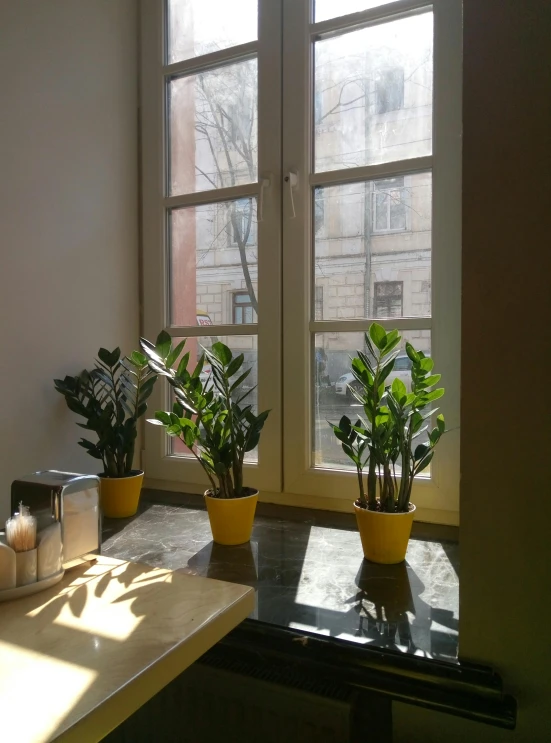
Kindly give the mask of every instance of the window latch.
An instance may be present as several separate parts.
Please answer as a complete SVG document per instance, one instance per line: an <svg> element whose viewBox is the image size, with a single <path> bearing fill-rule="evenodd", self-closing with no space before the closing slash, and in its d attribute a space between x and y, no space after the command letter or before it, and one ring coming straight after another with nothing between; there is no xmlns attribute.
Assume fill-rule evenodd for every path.
<svg viewBox="0 0 551 743"><path fill-rule="evenodd" d="M290 171L284 178L285 183L289 185L289 192L291 208L291 218L295 218L296 214L293 191L298 188L299 182L298 173L295 171Z"/></svg>
<svg viewBox="0 0 551 743"><path fill-rule="evenodd" d="M272 177L270 173L268 176L261 179L260 182L260 187L258 201L257 218L257 222L262 222L263 218L264 196L265 190L271 186L271 181Z"/></svg>

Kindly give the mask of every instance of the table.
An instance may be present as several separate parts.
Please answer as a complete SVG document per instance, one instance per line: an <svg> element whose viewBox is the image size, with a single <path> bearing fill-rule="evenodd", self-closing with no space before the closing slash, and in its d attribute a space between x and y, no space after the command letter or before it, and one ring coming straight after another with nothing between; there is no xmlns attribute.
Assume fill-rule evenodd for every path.
<svg viewBox="0 0 551 743"><path fill-rule="evenodd" d="M0 738L11 743L36 743L56 740L65 743L94 743L100 740L240 623L254 609L254 590L248 587L101 556L97 560L67 571L61 583L41 593L0 605Z"/></svg>

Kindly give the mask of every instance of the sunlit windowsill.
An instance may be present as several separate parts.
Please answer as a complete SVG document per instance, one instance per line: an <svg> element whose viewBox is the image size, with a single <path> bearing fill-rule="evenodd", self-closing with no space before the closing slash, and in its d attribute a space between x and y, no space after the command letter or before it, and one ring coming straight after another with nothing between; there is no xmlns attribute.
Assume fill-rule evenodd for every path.
<svg viewBox="0 0 551 743"><path fill-rule="evenodd" d="M250 585L256 589L256 608L251 618L289 629L301 630L365 645L388 648L417 656L453 662L457 661L458 635L458 528L416 523L405 563L393 566L380 566L364 561L353 515L260 503L250 544L228 548L213 544L207 517L200 496L161 491L145 491L139 515L131 520L105 523L104 552L109 555L173 569L182 569L189 573Z"/></svg>

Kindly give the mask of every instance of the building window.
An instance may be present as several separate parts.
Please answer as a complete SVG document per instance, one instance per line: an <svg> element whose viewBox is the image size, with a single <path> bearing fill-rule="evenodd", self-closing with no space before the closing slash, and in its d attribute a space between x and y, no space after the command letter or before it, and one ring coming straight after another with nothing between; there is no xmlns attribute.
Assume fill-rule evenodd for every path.
<svg viewBox="0 0 551 743"><path fill-rule="evenodd" d="M377 233L386 232L398 232L407 230L407 214L406 191L404 187L404 177L397 177L374 181L373 206L373 231Z"/></svg>
<svg viewBox="0 0 551 743"><path fill-rule="evenodd" d="M403 108L404 100L404 71L400 68L392 68L379 71L375 81L375 91L376 113L382 114Z"/></svg>
<svg viewBox="0 0 551 743"><path fill-rule="evenodd" d="M233 324L250 324L255 322L254 315L254 311L250 296L248 293L243 292L233 293L232 299L233 309Z"/></svg>
<svg viewBox="0 0 551 743"><path fill-rule="evenodd" d="M375 282L374 287L374 318L394 318L403 316L403 282L399 281L387 281L385 282Z"/></svg>
<svg viewBox="0 0 551 743"><path fill-rule="evenodd" d="M323 320L323 308L324 290L324 286L315 286L315 315L314 319L317 321Z"/></svg>
<svg viewBox="0 0 551 743"><path fill-rule="evenodd" d="M230 204L228 208L228 231L230 246L251 245L255 244L256 237L255 230L256 226L253 217L253 205L251 199L240 199Z"/></svg>

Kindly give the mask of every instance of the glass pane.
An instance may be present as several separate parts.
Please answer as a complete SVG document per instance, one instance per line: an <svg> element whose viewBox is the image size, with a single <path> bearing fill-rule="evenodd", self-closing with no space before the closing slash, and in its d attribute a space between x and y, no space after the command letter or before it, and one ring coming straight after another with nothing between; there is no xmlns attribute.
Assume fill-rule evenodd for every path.
<svg viewBox="0 0 551 743"><path fill-rule="evenodd" d="M354 470L354 466L343 452L340 442L336 439L327 421L337 423L344 414L355 420L364 414L362 408L348 390L348 385L354 382L350 369L350 357L355 356L358 349L364 350L364 334L360 332L339 332L315 334L314 389L314 421L314 449L312 456L314 466L324 468L335 469ZM431 330L402 331L401 349L405 349L405 342L409 341L417 349L429 355L431 350ZM388 378L387 383L391 383L398 376L410 389L410 363L404 352L397 357L395 368ZM421 443L427 440L425 436L420 436L417 443Z"/></svg>
<svg viewBox="0 0 551 743"><path fill-rule="evenodd" d="M169 48L168 59L169 64L256 40L258 36L258 0L205 0L168 0L168 44Z"/></svg>
<svg viewBox="0 0 551 743"><path fill-rule="evenodd" d="M259 412L257 407L258 401L257 391L258 377L258 337L251 335L238 336L210 336L194 338L188 338L186 342L186 351L190 352L190 368L196 363L202 352L202 348L210 349L213 343L220 341L229 347L235 355L243 353L244 357L244 364L237 377L248 369L252 370L247 379L233 392L236 400L243 396L249 391L248 395L243 399L242 405L252 405L254 413ZM175 438L170 438L171 446L171 454L193 458L183 442ZM201 377L206 386L212 385L210 365L205 364ZM256 448L245 456L245 462L258 462L258 450ZM183 338L173 338L174 345L180 342Z"/></svg>
<svg viewBox="0 0 551 743"><path fill-rule="evenodd" d="M314 241L316 287L323 287L323 305L320 309L322 320L430 316L431 310L431 173L419 173L406 176L315 189L315 217L318 221ZM323 223L318 223L319 204L323 204Z"/></svg>
<svg viewBox="0 0 551 743"><path fill-rule="evenodd" d="M239 210L240 202L234 201L174 209L170 214L170 316L172 325L186 326L241 323L244 319L234 318L235 294L244 293L248 296L255 323L257 318L258 284L256 199L248 199L247 219L242 219Z"/></svg>
<svg viewBox="0 0 551 743"><path fill-rule="evenodd" d="M349 14L366 10L383 5L387 4L393 0L339 0L339 3L334 0L315 0L315 22L317 23L329 19Z"/></svg>
<svg viewBox="0 0 551 743"><path fill-rule="evenodd" d="M257 59L246 61L221 67L198 74L174 78L168 84L170 129L169 152L170 174L169 180L170 194L175 195L243 184L257 181L258 159L257 136Z"/></svg>
<svg viewBox="0 0 551 743"><path fill-rule="evenodd" d="M432 12L348 32L316 43L315 48L315 168L318 172L373 164L429 155L432 150L433 23Z"/></svg>

